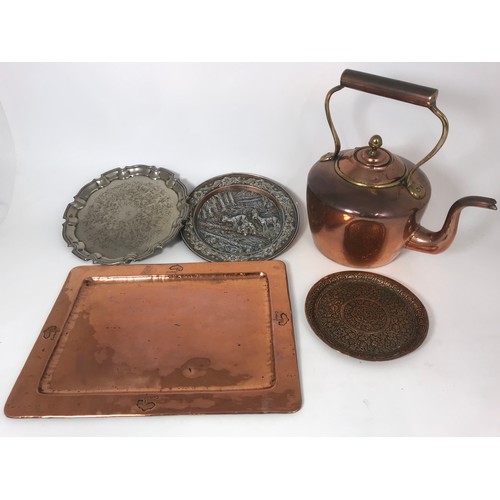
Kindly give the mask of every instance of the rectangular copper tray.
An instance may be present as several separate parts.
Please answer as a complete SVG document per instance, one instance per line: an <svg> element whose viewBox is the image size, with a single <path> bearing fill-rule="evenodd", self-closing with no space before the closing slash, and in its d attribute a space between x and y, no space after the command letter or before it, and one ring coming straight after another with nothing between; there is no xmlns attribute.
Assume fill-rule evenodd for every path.
<svg viewBox="0 0 500 500"><path fill-rule="evenodd" d="M302 404L285 264L279 261L254 262L105 266L84 266L75 268L70 272L62 290L5 405L5 415L15 418L30 417L123 416L235 413L285 413L297 411Z"/></svg>

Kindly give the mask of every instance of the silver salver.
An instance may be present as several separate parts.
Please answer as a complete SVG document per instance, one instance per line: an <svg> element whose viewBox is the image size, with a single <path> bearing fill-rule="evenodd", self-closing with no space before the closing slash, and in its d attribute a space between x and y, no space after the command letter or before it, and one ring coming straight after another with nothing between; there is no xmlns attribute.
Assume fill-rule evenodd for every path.
<svg viewBox="0 0 500 500"><path fill-rule="evenodd" d="M168 170L147 165L135 165L111 170L85 185L68 205L64 213L63 236L75 255L86 261L90 260L97 264L123 264L144 259L154 254L177 235L188 212L186 187Z"/></svg>
<svg viewBox="0 0 500 500"><path fill-rule="evenodd" d="M233 173L212 178L194 189L188 199L189 215L180 234L188 247L199 256L208 261L236 261L271 260L285 250L293 241L297 233L299 225L299 218L296 204L286 190L273 181L259 176L240 173Z"/></svg>

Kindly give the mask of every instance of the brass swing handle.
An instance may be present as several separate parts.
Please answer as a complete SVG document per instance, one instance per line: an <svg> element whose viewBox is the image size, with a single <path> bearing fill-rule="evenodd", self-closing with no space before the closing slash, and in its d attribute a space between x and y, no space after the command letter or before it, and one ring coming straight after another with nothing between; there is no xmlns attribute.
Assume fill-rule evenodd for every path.
<svg viewBox="0 0 500 500"><path fill-rule="evenodd" d="M433 88L353 70L347 69L341 75L340 85L330 90L326 96L325 107L327 118L335 143L335 152L333 158L338 155L341 147L339 138L332 121L330 110L330 99L333 94L344 87L425 107L429 108L440 120L443 128L440 139L431 151L411 169L406 178L406 183L412 195L418 198L423 197L424 193L420 191L422 187L412 183L412 177L415 171L438 152L446 140L449 129L448 119L436 106L438 90Z"/></svg>

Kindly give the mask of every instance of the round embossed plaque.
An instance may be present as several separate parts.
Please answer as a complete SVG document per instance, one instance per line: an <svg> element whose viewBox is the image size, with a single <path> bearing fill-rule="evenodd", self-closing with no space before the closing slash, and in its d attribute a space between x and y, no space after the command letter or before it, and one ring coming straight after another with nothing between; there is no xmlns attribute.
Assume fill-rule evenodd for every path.
<svg viewBox="0 0 500 500"><path fill-rule="evenodd" d="M419 299L403 285L389 278L377 274L358 271L347 271L329 275L317 282L310 290L306 300L306 315L309 323L315 333L329 346L341 352L360 359L376 361L395 359L409 353L419 347L426 337L429 324L427 312Z"/></svg>
<svg viewBox="0 0 500 500"><path fill-rule="evenodd" d="M122 264L143 259L152 255L177 235L187 214L187 189L169 170L145 165L136 165L108 171L82 188L67 207L64 215L63 236L68 245L73 247L73 253L84 260L90 260L99 264Z"/></svg>
<svg viewBox="0 0 500 500"><path fill-rule="evenodd" d="M291 244L297 233L299 222L297 207L287 191L271 180L253 175L235 173L215 177L195 188L189 197L189 214L181 233L183 239L188 247L196 254L208 261L238 261L271 260L286 249Z"/></svg>

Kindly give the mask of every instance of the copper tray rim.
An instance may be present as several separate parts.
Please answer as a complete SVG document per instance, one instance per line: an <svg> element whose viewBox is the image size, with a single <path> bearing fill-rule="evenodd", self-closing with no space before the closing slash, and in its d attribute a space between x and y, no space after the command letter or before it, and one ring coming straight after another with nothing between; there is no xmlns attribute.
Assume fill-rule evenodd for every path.
<svg viewBox="0 0 500 500"><path fill-rule="evenodd" d="M128 266L78 266L71 270L55 304L33 346L5 404L4 413L8 418L53 418L176 415L278 413L296 413L303 405L292 315L285 262L273 261L218 263L135 264ZM45 394L39 391L40 381L62 334L74 302L68 299L68 294L75 299L88 277L113 276L137 276L151 273L155 276L162 273L180 277L184 274L217 274L218 269L221 275L233 274L258 273L267 275L269 287L269 305L272 316L273 353L275 360L275 379L270 387L220 391L216 390L155 392L134 391L117 393L109 392L86 394ZM219 403L236 396L238 403L231 411L210 407L172 409L163 405L174 402L184 403L187 396L215 397ZM89 412L84 410L86 402L92 407L101 402L108 402L117 399L130 405L130 411ZM31 398L32 406L40 409L31 411L12 409L12 403L21 398ZM80 403L78 412L61 411L61 404L70 400ZM289 397L286 403L275 404L272 398L283 390ZM244 405L247 400L250 405L257 400L257 406L250 409ZM56 310L60 301L68 303L62 310ZM287 292L282 294L284 284Z"/></svg>
<svg viewBox="0 0 500 500"><path fill-rule="evenodd" d="M338 352L353 358L365 361L388 361L397 359L411 353L420 347L425 340L427 336L429 328L429 317L426 308L420 299L407 287L394 279L381 274L365 271L352 270L333 273L325 276L316 282L311 288L306 296L305 307L305 314L310 327L313 331L323 342L334 350ZM399 296L404 298L408 305L410 304L415 313L417 320L417 334L413 340L404 347L390 354L370 354L356 353L343 347L332 341L332 337L325 334L322 330L316 323L315 315L313 314L315 301L325 288L332 284L332 281L337 282L357 278L362 278L382 287L388 287L396 290Z"/></svg>
<svg viewBox="0 0 500 500"><path fill-rule="evenodd" d="M188 204L189 208L188 215L180 232L181 237L188 248L198 256L207 261L212 262L247 261L262 261L275 259L289 248L293 243L298 233L300 226L300 217L297 203L285 187L276 181L264 176L239 172L233 172L215 176L203 182L193 189L188 198ZM226 184L222 187L232 186L247 190L255 190L264 192L275 200L277 205L289 222L290 230L278 238L279 244L275 250L271 252L267 251L255 252L244 258L240 256L234 258L229 254L218 251L199 238L196 226L196 215L205 199L213 192L221 188L220 183L231 179L235 182L231 184ZM287 217L287 209L294 215ZM252 183L260 183L256 188Z"/></svg>
<svg viewBox="0 0 500 500"><path fill-rule="evenodd" d="M188 212L187 200L188 196L187 188L175 174L166 168L139 164L111 169L105 172L98 177L84 185L74 197L73 201L68 204L63 215L64 219L62 233L63 238L69 247L72 247L72 253L84 261L90 261L95 264L108 265L125 264L146 259L164 248L164 246L178 235L187 216ZM109 185L118 180L132 180L138 177L146 177L154 181L163 181L166 187L173 190L178 195L177 209L179 214L168 236L159 241L142 253L130 253L120 257L110 258L102 255L97 252L91 252L86 249L86 243L78 238L76 234L76 229L79 221L78 216L80 210L84 208L93 193L101 189L106 189Z"/></svg>

